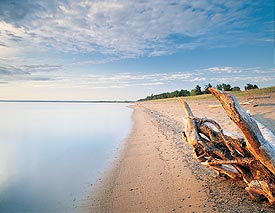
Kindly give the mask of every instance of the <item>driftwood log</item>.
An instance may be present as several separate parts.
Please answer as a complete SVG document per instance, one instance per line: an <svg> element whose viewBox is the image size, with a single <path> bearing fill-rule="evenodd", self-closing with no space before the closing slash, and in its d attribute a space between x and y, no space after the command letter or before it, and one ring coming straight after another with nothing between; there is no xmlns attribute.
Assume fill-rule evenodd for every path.
<svg viewBox="0 0 275 213"><path fill-rule="evenodd" d="M266 128L243 110L235 97L227 93L221 92L215 89L211 88L209 90L220 102L230 119L237 124L242 133L243 137L237 137L230 134L225 134L222 128L216 121L205 118L198 118L194 116L188 104L181 99L179 99L187 116L185 120L185 129L182 133L182 137L194 149L194 158L199 162L215 170L219 176L243 180L247 185L246 190L252 198L257 201L268 200L270 204L275 204L275 136Z"/></svg>

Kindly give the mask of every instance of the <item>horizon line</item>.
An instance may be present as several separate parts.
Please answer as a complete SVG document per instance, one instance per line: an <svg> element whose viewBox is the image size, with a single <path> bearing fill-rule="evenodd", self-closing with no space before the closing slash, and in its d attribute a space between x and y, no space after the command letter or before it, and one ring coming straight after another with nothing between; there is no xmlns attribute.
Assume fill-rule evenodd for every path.
<svg viewBox="0 0 275 213"><path fill-rule="evenodd" d="M135 102L137 101L125 100L93 100L33 100L29 99L31 100L0 100L0 102L39 102L44 103L42 102L53 103L128 103Z"/></svg>

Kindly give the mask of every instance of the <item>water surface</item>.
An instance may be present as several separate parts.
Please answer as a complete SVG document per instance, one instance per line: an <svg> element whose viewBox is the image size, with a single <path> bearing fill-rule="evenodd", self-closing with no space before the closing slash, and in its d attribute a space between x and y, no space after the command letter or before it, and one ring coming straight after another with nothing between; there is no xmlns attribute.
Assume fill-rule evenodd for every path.
<svg viewBox="0 0 275 213"><path fill-rule="evenodd" d="M115 151L121 144L129 132L131 125L131 112L133 111L124 104L103 104L51 103L0 103L0 212L81 212L80 207L83 200L87 199L90 192L91 186L102 173L111 159L113 159Z"/></svg>

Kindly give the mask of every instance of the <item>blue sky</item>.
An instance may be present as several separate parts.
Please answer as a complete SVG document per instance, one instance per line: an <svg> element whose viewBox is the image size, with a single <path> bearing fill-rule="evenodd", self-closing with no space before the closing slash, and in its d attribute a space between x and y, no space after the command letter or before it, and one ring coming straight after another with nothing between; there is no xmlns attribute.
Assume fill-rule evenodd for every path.
<svg viewBox="0 0 275 213"><path fill-rule="evenodd" d="M233 0L200 0L164 1L156 0L152 1L136 0L59 0L38 1L28 0L0 0L0 99L109 100L135 100L149 95L179 89L192 89L198 84L203 86L208 83L215 85L219 83L229 83L233 86L243 87L247 83L256 84L260 87L275 86L274 51L274 0L237 1Z"/></svg>

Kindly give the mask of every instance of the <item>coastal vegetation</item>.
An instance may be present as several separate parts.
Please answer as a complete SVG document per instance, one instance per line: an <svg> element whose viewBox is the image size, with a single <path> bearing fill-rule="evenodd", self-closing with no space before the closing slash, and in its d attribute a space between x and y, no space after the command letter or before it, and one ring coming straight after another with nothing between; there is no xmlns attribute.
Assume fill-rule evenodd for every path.
<svg viewBox="0 0 275 213"><path fill-rule="evenodd" d="M203 90L200 85L196 85L194 89L191 89L191 91L185 89L177 90L172 92L168 92L157 94L150 94L152 95L145 97L147 98L140 99L137 101L157 100L162 99L182 97L196 97L196 99L200 98L204 99L205 98L211 97L209 94L208 88L215 88L221 91L227 91L235 95L235 96L252 95L259 95L272 92L275 92L275 86L264 88L259 88L255 83L254 85L249 83L245 86L243 91L239 86L233 86L233 87L229 84L225 84L225 83L214 86L210 83L209 82L206 86L205 84Z"/></svg>

